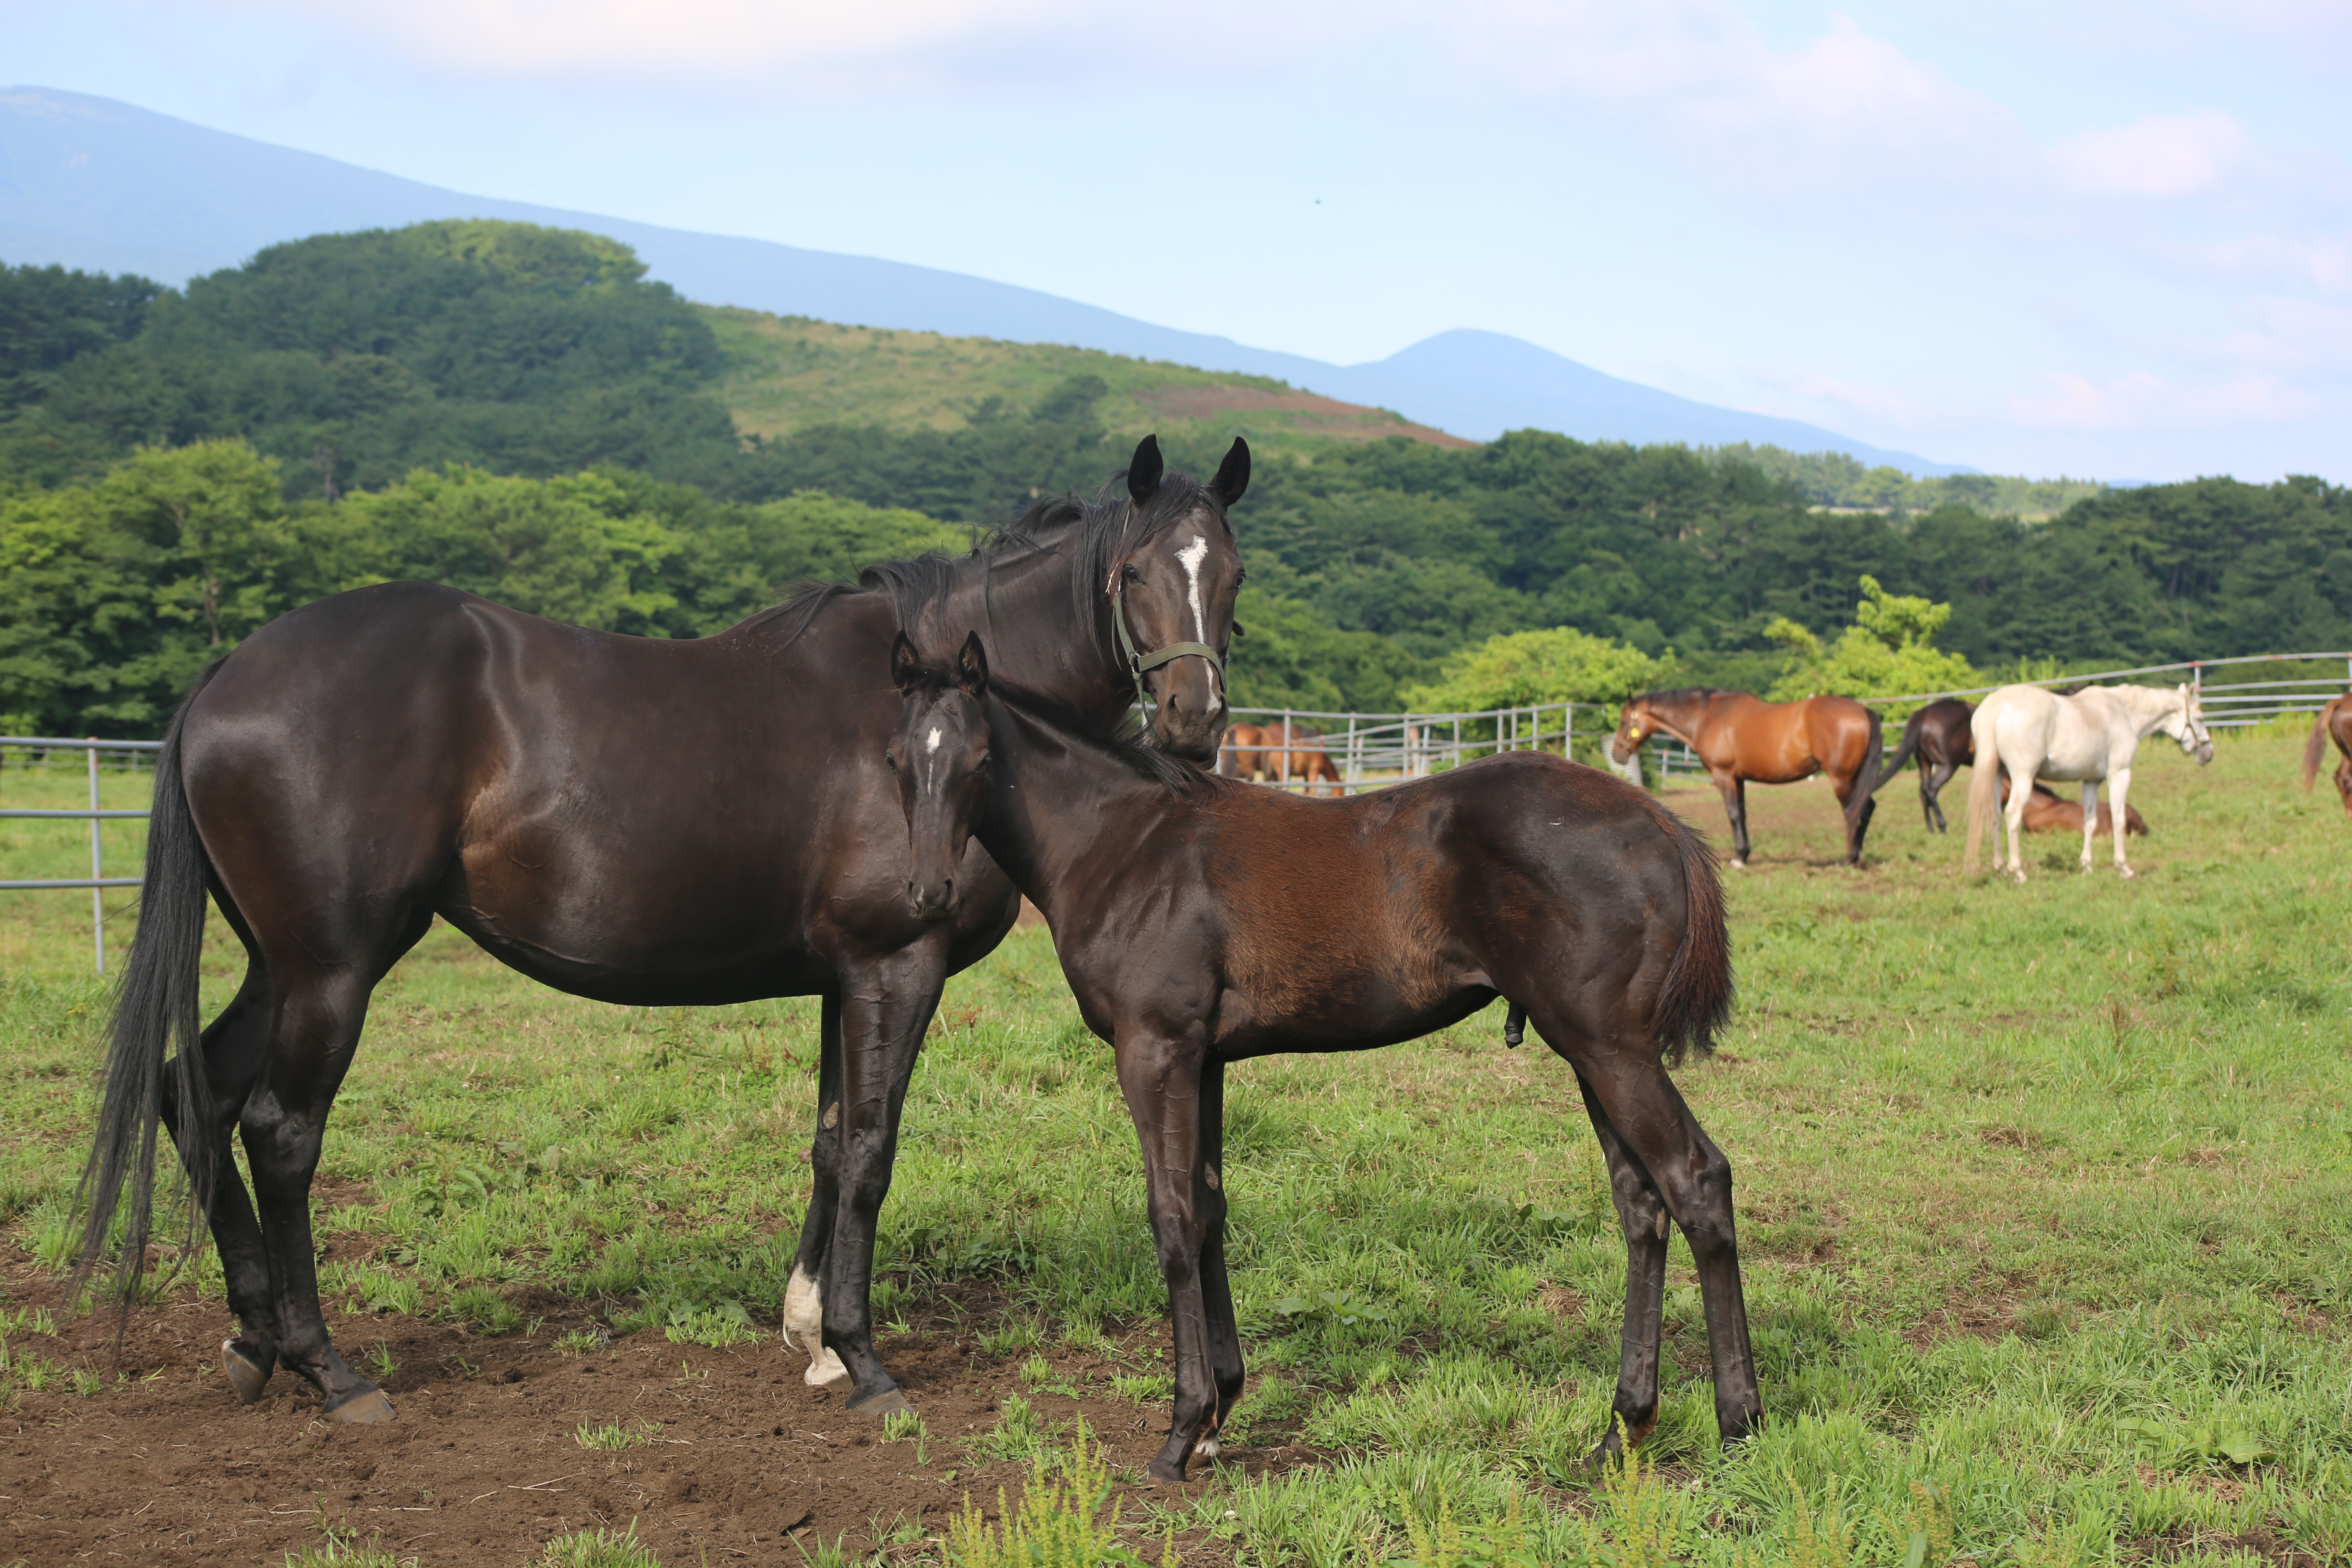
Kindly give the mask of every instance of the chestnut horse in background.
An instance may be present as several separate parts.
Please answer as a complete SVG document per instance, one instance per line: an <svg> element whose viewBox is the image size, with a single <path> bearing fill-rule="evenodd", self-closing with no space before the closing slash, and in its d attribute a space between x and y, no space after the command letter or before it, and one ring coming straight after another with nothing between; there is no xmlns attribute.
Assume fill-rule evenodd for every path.
<svg viewBox="0 0 2352 1568"><path fill-rule="evenodd" d="M1851 698L1826 694L1791 702L1770 703L1745 692L1695 688L1638 694L1624 704L1619 727L1608 744L1612 759L1628 762L1651 734L1663 731L1696 752L1722 796L1734 837L1733 867L1744 867L1751 852L1745 814L1745 783L1790 784L1820 773L1830 775L1844 816L1848 864L1859 864L1880 773L1882 726L1878 714Z"/></svg>
<svg viewBox="0 0 2352 1568"><path fill-rule="evenodd" d="M1265 725L1236 724L1228 729L1220 759L1219 773L1256 782L1301 782L1310 786L1306 793L1318 794L1317 784L1327 784L1330 795L1345 796L1344 781L1321 745L1322 732L1293 724L1286 755L1281 724Z"/></svg>
<svg viewBox="0 0 2352 1568"><path fill-rule="evenodd" d="M2341 757L2333 776L2347 815L2352 815L2352 694L2332 700L2317 715L2306 745L2303 762L2303 784L2307 792L2311 788L2331 738Z"/></svg>
<svg viewBox="0 0 2352 1568"><path fill-rule="evenodd" d="M1916 752L1920 766L1919 791L1926 825L1931 832L1945 833L1948 827L1937 798L1941 788L1950 781L1959 767L1973 764L1974 748L1970 724L1975 707L1959 698L1946 698L1922 707L1911 716L1895 750L1880 770L1881 783L1899 773Z"/></svg>

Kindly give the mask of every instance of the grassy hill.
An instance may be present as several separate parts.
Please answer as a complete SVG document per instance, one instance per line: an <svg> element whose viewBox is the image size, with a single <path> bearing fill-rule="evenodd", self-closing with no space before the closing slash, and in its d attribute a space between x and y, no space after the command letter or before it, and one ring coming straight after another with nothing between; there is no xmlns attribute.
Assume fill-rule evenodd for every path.
<svg viewBox="0 0 2352 1568"><path fill-rule="evenodd" d="M1475 445L1391 413L1307 393L1270 378L1212 372L1076 348L855 326L732 308L701 308L723 353L723 368L713 388L744 431L772 438L825 424L874 424L898 429L957 430L997 413L1023 414L1073 375L1095 375L1110 388L1094 410L1112 436L1131 438L1154 431L1176 442L1190 435L1227 438L1238 430L1265 452L1301 453L1399 436L1448 448Z"/></svg>

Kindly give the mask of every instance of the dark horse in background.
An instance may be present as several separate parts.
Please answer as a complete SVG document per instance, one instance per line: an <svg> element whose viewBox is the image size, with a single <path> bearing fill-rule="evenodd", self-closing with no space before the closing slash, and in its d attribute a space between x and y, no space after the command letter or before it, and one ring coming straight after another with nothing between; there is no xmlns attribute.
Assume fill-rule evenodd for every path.
<svg viewBox="0 0 2352 1568"><path fill-rule="evenodd" d="M2341 756L2333 778L2347 815L2352 815L2352 695L2333 699L2319 711L2306 742L2302 767L2302 782L2306 792L2310 791L2331 741Z"/></svg>
<svg viewBox="0 0 2352 1568"><path fill-rule="evenodd" d="M1668 1221L1682 1225L1699 1274L1722 1439L1744 1436L1761 1415L1737 1258L1730 1168L1668 1079L1664 1059L1687 1047L1706 1052L1728 1011L1733 980L1719 876L1701 838L1642 790L1560 757L1521 751L1343 801L1309 800L1216 776L1121 741L1117 723L990 679L983 641L971 636L950 669L929 664L902 638L892 668L906 705L891 750L915 854L912 909L926 919L955 920L971 835L1043 910L1085 1023L1113 1046L1118 1077L1143 1149L1150 1223L1174 1320L1172 1430L1150 1472L1175 1482L1196 1450L1209 1457L1244 1378L1226 1266L1223 1099L1226 1064L1271 1053L1354 1050L1415 1038L1507 998L1512 1044L1526 1018L1571 1067L1606 1159L1629 1254L1620 1377L1603 1453L1643 1439L1654 1426Z"/></svg>
<svg viewBox="0 0 2352 1568"><path fill-rule="evenodd" d="M977 849L950 868L958 914L938 922L911 912L908 827L884 757L900 717L888 657L902 623L944 638L984 628L1017 676L1093 722L1118 723L1148 687L1157 741L1174 755L1213 762L1227 712L1221 669L1241 567L1225 511L1247 487L1249 450L1237 440L1210 485L1165 474L1156 441L1145 439L1115 500L1052 500L964 559L891 563L698 640L648 640L547 622L442 586L397 583L345 593L278 617L205 673L171 723L159 759L141 924L117 1009L95 1146L85 1179L84 1268L99 1258L128 1186L121 1285L135 1286L151 1227L157 1116L168 1125L219 1251L240 1332L223 1346L228 1382L249 1403L280 1364L316 1385L331 1419L382 1421L393 1407L331 1345L318 1298L309 1194L331 1102L356 1050L373 987L440 915L507 964L552 988L603 1001L644 1005L719 1005L784 995L821 996L822 1059L813 1194L787 1298L786 1322L821 1336L810 1376L847 1374L849 1408L879 1414L906 1407L872 1346L868 1294L874 1239L913 1062L948 975L989 953L1015 921L1015 886ZM209 893L248 954L235 999L198 1035L198 961ZM242 1133L252 1199L230 1159L230 1135Z"/></svg>
<svg viewBox="0 0 2352 1568"><path fill-rule="evenodd" d="M1630 763L1644 741L1660 730L1681 741L1699 756L1722 797L1734 838L1733 867L1745 866L1751 851L1744 811L1746 783L1792 784L1818 773L1829 774L1843 815L1848 864L1859 864L1880 773L1882 726L1877 713L1853 699L1830 694L1775 704L1744 692L1694 688L1637 694L1624 705L1618 728L1608 743L1611 757L1621 764Z"/></svg>
<svg viewBox="0 0 2352 1568"><path fill-rule="evenodd" d="M1880 772L1882 781L1895 776L1916 755L1920 771L1919 791L1927 826L1935 833L1948 832L1948 822L1937 800L1940 792L1960 767L1973 764L1974 746L1970 726L1975 706L1958 698L1947 698L1924 705L1910 717L1896 748Z"/></svg>

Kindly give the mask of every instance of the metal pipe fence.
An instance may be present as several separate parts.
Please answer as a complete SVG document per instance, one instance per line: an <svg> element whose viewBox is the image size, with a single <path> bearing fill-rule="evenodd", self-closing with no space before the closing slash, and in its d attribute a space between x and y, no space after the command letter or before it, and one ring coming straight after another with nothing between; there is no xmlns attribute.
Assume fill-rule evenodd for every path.
<svg viewBox="0 0 2352 1568"><path fill-rule="evenodd" d="M0 890L87 889L90 892L95 968L102 975L107 969L102 900L104 889L142 886L142 877L109 878L104 872L100 822L114 819L145 819L151 814L145 809L100 809L100 752L123 753L132 772L140 759L161 750L161 742L0 736L0 768L37 766L47 773L58 752L81 752L88 778L88 809L28 809L0 806L0 819L87 820L89 824L89 875L87 879L0 879ZM29 753L22 758L11 758L11 751Z"/></svg>

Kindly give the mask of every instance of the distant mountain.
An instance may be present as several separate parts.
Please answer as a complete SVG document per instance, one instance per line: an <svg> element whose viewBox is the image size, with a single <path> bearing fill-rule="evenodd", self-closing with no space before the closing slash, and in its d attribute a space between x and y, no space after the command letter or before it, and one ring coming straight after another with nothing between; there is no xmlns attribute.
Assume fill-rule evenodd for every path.
<svg viewBox="0 0 2352 1568"><path fill-rule="evenodd" d="M1773 444L1795 451L1836 451L1923 476L1976 471L1871 446L1809 424L1705 405L1606 375L1515 337L1466 330L1443 332L1377 363L1347 367L1163 327L1018 286L897 262L670 229L612 217L468 195L219 132L101 98L26 86L0 90L0 259L145 274L171 283L241 262L265 246L316 233L395 226L432 218L484 216L590 229L633 245L656 277L694 300L842 322L1083 347L1212 370L1269 376L1329 397L1385 407L1420 423L1483 441L1511 428L1540 427L1594 441Z"/></svg>

